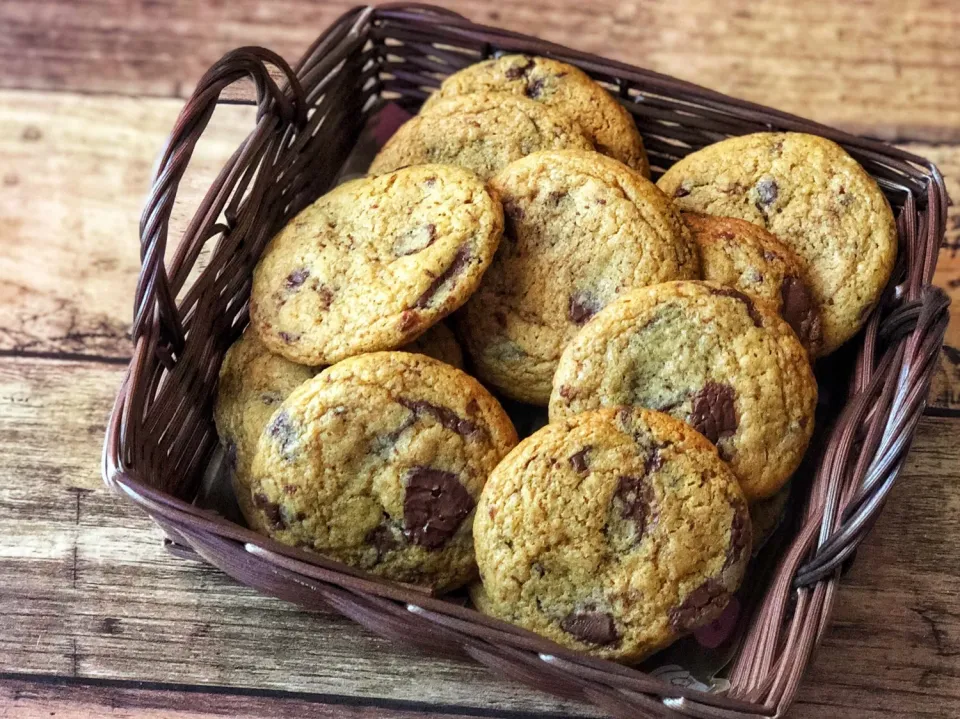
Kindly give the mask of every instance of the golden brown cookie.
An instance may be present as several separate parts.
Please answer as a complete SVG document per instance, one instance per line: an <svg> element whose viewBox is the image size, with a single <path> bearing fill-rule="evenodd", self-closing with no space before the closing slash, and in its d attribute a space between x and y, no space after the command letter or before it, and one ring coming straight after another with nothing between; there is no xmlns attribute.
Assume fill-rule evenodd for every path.
<svg viewBox="0 0 960 719"><path fill-rule="evenodd" d="M462 304L477 287L499 244L503 224L502 207L474 173L452 166L426 165L345 183L324 196L296 216L267 246L254 272L250 316L255 330L268 349L298 363L318 365L329 364L359 353L396 347L411 341Z"/></svg>
<svg viewBox="0 0 960 719"><path fill-rule="evenodd" d="M686 212L682 215L699 249L702 278L737 289L757 300L768 304L788 322L813 358L818 355L822 339L822 329L819 309L806 281L803 263L791 249L761 227L743 220Z"/></svg>
<svg viewBox="0 0 960 719"><path fill-rule="evenodd" d="M550 403L551 422L602 406L635 405L663 411L690 424L718 447L721 456L730 463L749 501L769 496L778 491L799 465L812 435L818 388L805 352L791 328L770 309L737 290L706 282L683 281L666 283L633 291L612 303L585 326L564 351L555 378Z"/></svg>
<svg viewBox="0 0 960 719"><path fill-rule="evenodd" d="M475 575L472 529L474 507L489 473L516 442L516 432L498 402L472 377L437 360L404 352L381 352L350 358L328 368L293 392L274 414L261 437L252 468L251 493L257 516L253 526L284 543L305 548L397 581L419 584L443 591L458 587Z"/></svg>
<svg viewBox="0 0 960 719"><path fill-rule="evenodd" d="M592 151L548 151L533 154L512 163L491 179L490 185L503 200L507 226L502 243L479 288L460 313L461 334L479 377L513 399L546 406L550 396L552 378L564 347L589 318L620 295L632 289L669 280L698 278L697 251L671 202L651 182L621 163Z"/></svg>
<svg viewBox="0 0 960 719"><path fill-rule="evenodd" d="M593 149L592 144L577 123L564 113L526 98L504 93L474 93L437 102L427 111L409 120L399 128L374 159L370 168L371 174L379 174L407 166L428 163L441 163L464 167L487 179L511 162L536 151L552 149Z"/></svg>
<svg viewBox="0 0 960 719"><path fill-rule="evenodd" d="M269 352L249 326L241 337L228 350L221 365L214 416L219 437L224 448L233 487L241 512L249 520L252 515L249 486L250 469L258 440L270 417L293 390L316 373L314 368L296 364Z"/></svg>
<svg viewBox="0 0 960 719"><path fill-rule="evenodd" d="M866 320L890 277L897 253L897 235L893 212L879 187L870 175L836 143L817 136L798 133L759 133L725 140L688 155L668 170L657 183L684 210L738 218L763 226L796 252L805 265L806 277L822 313L823 343L821 354L829 354L854 335Z"/></svg>
<svg viewBox="0 0 960 719"><path fill-rule="evenodd" d="M433 326L417 339L398 349L408 352L426 355L459 369L463 369L463 354L454 334L446 324L442 322Z"/></svg>
<svg viewBox="0 0 960 719"><path fill-rule="evenodd" d="M440 100L480 92L506 92L529 98L569 115L581 126L597 151L622 162L646 177L650 175L648 162L641 137L631 116L609 92L578 68L553 59L520 55L509 55L472 65L448 77L425 104L423 110L430 111Z"/></svg>
<svg viewBox="0 0 960 719"><path fill-rule="evenodd" d="M750 553L750 521L744 497L732 472L719 458L715 448L687 425L661 413L625 407L586 412L548 425L519 444L493 471L483 491L474 523L476 551L483 586L473 586L472 599L481 611L525 627L565 646L619 661L637 661L718 616L741 581Z"/></svg>

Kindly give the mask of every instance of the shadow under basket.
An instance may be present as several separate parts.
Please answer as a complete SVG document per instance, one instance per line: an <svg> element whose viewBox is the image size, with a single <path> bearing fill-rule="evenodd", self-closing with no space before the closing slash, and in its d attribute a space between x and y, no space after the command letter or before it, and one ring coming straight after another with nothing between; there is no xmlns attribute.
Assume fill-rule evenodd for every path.
<svg viewBox="0 0 960 719"><path fill-rule="evenodd" d="M903 464L923 409L948 319L946 296L930 284L945 226L947 199L940 171L928 161L879 142L864 139L668 77L511 32L475 24L449 11L420 4L351 9L321 36L294 68L269 50L249 46L227 54L204 75L178 119L162 155L140 224L142 269L135 294L134 354L111 416L104 447L103 474L108 485L140 506L162 527L175 554L206 560L246 585L309 608L332 608L380 635L449 656L469 657L506 677L561 696L589 702L617 717L672 716L739 718L782 715L790 705L813 650L828 623L841 571L874 523ZM614 93L635 118L646 144L655 176L688 153L729 136L771 130L812 132L840 143L879 182L898 216L899 259L891 282L862 332L819 371L823 398L812 456L795 481L795 520L749 618L721 692L678 687L636 669L586 656L457 604L275 542L197 505L202 479L218 444L211 413L219 366L225 350L245 326L252 271L267 240L295 214L332 186L368 121L390 101L413 113L444 77L472 63L508 51L544 55L577 65ZM168 226L179 183L225 88L238 81L253 79L258 117L251 133L230 158L202 200L178 246L167 253ZM205 268L194 267L203 251L208 259Z"/></svg>

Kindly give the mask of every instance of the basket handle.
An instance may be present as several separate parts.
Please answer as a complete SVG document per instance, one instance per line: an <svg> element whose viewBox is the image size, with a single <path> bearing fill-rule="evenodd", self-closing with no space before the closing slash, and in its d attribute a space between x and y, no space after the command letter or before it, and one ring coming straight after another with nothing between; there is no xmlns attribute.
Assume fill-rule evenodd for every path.
<svg viewBox="0 0 960 719"><path fill-rule="evenodd" d="M155 175L140 221L140 243L141 269L135 293L132 333L134 341L149 333L152 323L158 323L157 355L165 365L170 366L174 356L182 352L184 340L183 326L177 309L176 296L179 287L172 287L164 260L170 219L179 184L191 159L195 147L213 114L221 94L228 86L248 76L255 84L258 110L257 121L272 113L283 123L294 123L301 129L307 120L307 103L305 93L293 69L276 53L261 47L243 47L227 53L205 73L179 115L158 163ZM278 68L286 78L286 86L281 88L270 74L268 64Z"/></svg>

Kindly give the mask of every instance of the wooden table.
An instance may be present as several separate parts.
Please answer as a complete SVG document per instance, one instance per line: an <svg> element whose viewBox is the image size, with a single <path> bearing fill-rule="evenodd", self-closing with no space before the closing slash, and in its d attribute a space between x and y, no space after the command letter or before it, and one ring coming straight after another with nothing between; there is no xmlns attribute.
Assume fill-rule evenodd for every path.
<svg viewBox="0 0 960 719"><path fill-rule="evenodd" d="M102 0L98 4L53 0L6 0L0 4L0 465L0 717L339 717L592 716L591 710L495 680L473 665L426 657L379 639L336 615L308 614L239 586L206 565L176 560L161 551L158 531L140 512L106 492L100 481L99 457L105 419L128 357L132 294L138 266L137 223L153 160L194 80L224 51L243 44L264 44L292 59L353 0L192 2L188 0ZM955 196L960 197L960 5L945 0L862 0L857 4L752 0L667 2L540 0L500 4L463 0L445 4L467 15L642 65L908 147L938 162ZM955 717L960 715L960 446L959 349L946 349L934 400L941 415L924 419L903 477L843 587L835 616L792 715L799 717ZM181 227L201 189L250 126L252 110L231 105L218 111L185 182L175 221ZM960 213L953 211L937 281L952 291L959 286ZM953 325L947 343L960 349L960 320Z"/></svg>

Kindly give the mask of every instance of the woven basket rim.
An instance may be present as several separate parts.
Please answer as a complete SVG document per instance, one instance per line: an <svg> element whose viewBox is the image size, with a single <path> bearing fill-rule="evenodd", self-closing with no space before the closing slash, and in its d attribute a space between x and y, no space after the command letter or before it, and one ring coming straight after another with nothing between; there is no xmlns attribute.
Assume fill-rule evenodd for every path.
<svg viewBox="0 0 960 719"><path fill-rule="evenodd" d="M165 531L177 556L198 556L252 587L307 607L330 606L377 633L450 655L470 657L498 672L557 694L590 702L612 714L741 718L779 715L789 707L813 649L827 625L841 569L872 526L903 463L923 408L948 319L946 295L930 284L946 222L947 195L940 171L928 160L875 140L860 137L682 81L524 35L474 23L450 11L425 4L395 4L351 9L323 33L294 67L264 48L249 47L230 52L204 75L179 117L162 156L141 222L141 272L135 298L135 352L111 413L101 466L106 484L143 508ZM547 55L577 65L612 89L639 121L653 164L664 164L705 143L758 128L812 132L841 143L875 176L899 209L900 258L894 281L859 337L849 399L833 426L812 485L804 523L782 557L731 670L729 695L677 688L629 667L590 657L475 611L264 537L185 500L215 442L204 414L228 336L244 323L251 264L272 232L330 185L340 162L316 165L319 149L343 162L358 126L389 98L412 106L422 100L443 75L498 51ZM180 180L225 87L247 76L255 82L257 124L212 184L170 261L165 263L167 226ZM188 289L186 283L203 245L217 240L210 265ZM277 67L286 82L280 86L267 66Z"/></svg>

